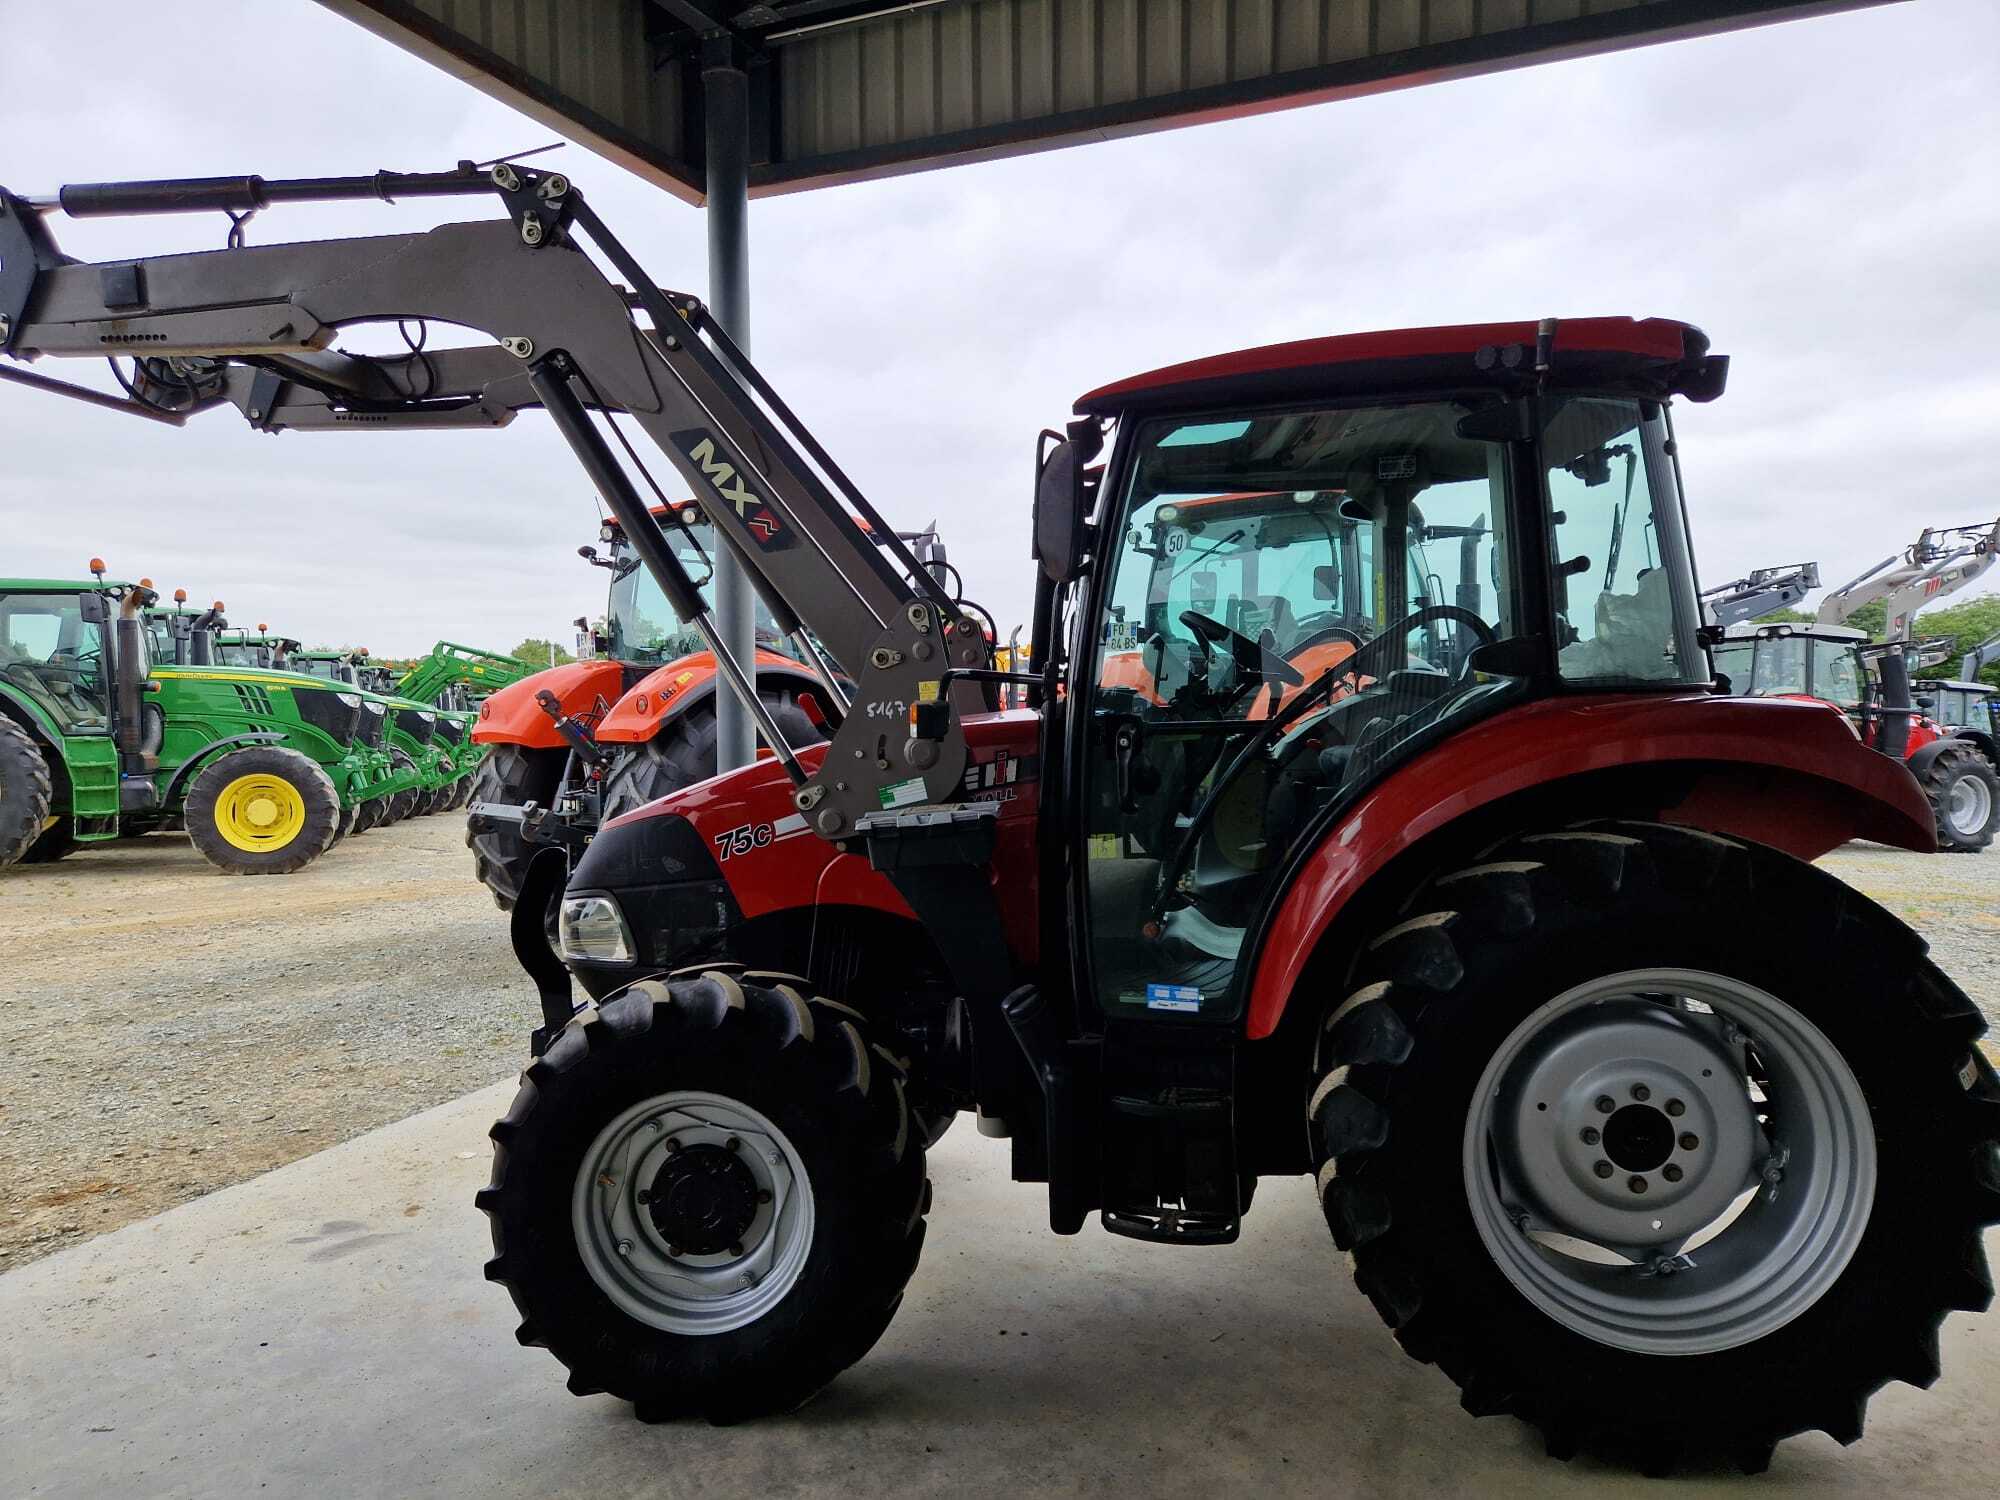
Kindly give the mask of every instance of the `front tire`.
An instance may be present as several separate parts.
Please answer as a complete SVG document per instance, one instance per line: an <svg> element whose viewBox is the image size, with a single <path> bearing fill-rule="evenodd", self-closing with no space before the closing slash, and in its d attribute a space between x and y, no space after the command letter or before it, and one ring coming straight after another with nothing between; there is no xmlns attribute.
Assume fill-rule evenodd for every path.
<svg viewBox="0 0 2000 1500"><path fill-rule="evenodd" d="M494 745L477 769L468 800L516 806L532 802L545 808L552 804L561 782L568 755L567 749L540 749L505 743ZM473 854L476 877L487 886L500 910L512 911L530 862L541 846L528 844L522 837L519 824L472 815L468 816L466 842Z"/></svg>
<svg viewBox="0 0 2000 1500"><path fill-rule="evenodd" d="M624 747L605 781L602 818L606 821L715 774L719 725L715 704L712 700L694 705L660 729L651 740ZM768 691L759 696L791 747L821 743L824 736L792 698Z"/></svg>
<svg viewBox="0 0 2000 1500"><path fill-rule="evenodd" d="M1631 823L1521 838L1426 886L1356 961L1349 998L1328 1018L1309 1115L1318 1186L1337 1246L1353 1250L1356 1281L1411 1355L1445 1370L1475 1416L1510 1412L1540 1427L1554 1457L1590 1448L1653 1470L1721 1460L1760 1470L1782 1438L1814 1427L1854 1442L1871 1393L1892 1378L1927 1387L1938 1375L1937 1327L1948 1310L1983 1310L1993 1295L1979 1228L2000 1219L2000 1086L1973 1044L1985 1028L1977 1009L1928 961L1916 936L1833 878L1767 850L1690 830Z"/></svg>
<svg viewBox="0 0 2000 1500"><path fill-rule="evenodd" d="M609 1393L632 1403L642 1421L693 1415L726 1422L796 1408L867 1351L888 1325L921 1251L928 1200L923 1147L909 1115L900 1066L865 1038L858 1015L830 1001L806 998L790 979L722 967L664 981L643 981L579 1015L528 1069L508 1113L493 1127L494 1173L476 1204L489 1215L495 1254L485 1273L507 1287L523 1317L518 1340L546 1348L569 1369L572 1394Z"/></svg>
<svg viewBox="0 0 2000 1500"><path fill-rule="evenodd" d="M1992 844L2000 817L2000 778L1991 762L1974 746L1968 744L1945 748L1932 761L1920 779L1934 812L1939 852L1978 852Z"/></svg>
<svg viewBox="0 0 2000 1500"><path fill-rule="evenodd" d="M209 863L227 874L290 874L311 863L332 844L343 816L335 786L320 765L299 751L273 745L257 745L223 754L197 773L186 797L185 820L191 841Z"/></svg>

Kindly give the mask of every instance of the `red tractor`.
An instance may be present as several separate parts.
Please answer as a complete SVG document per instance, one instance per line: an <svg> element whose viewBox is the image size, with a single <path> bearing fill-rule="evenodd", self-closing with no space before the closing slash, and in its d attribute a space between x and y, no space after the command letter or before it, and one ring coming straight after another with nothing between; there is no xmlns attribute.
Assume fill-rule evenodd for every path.
<svg viewBox="0 0 2000 1500"><path fill-rule="evenodd" d="M504 163L486 172L107 184L1 203L5 352L101 357L107 328L147 349L129 400L155 417L228 401L261 425L338 430L499 424L539 407L563 434L676 615L699 631L775 754L608 821L577 861L538 854L514 921L544 1005L520 1091L494 1129L488 1268L578 1394L612 1393L645 1417L741 1418L796 1407L877 1342L917 1267L931 1205L924 1153L954 1112L975 1109L1022 1181L1044 1185L1050 1223L1189 1248L1234 1240L1263 1178L1305 1177L1365 1293L1406 1351L1459 1385L1467 1410L1533 1422L1553 1453L1763 1466L1779 1439L1815 1427L1852 1442L1880 1385L1935 1380L1941 1319L1992 1299L1980 1232L2000 1219L2000 1083L1976 1046L1985 1022L1902 922L1808 862L1854 836L1928 851L1932 817L1916 782L1823 703L1736 698L1713 690L1668 409L1721 394L1727 363L1687 324L1604 317L1316 338L1165 368L1091 392L1037 454L1032 676L996 669L986 629L927 573L697 298L657 287L565 177ZM789 745L604 430L629 421L665 453L766 599L824 646L825 742ZM420 194L489 194L500 215L352 247L338 240L89 265L55 252L41 212L145 212ZM399 361L325 355L339 327L402 316L479 330L495 343L427 351L420 382ZM587 1003L520 931L543 881L561 883L560 937Z"/></svg>
<svg viewBox="0 0 2000 1500"><path fill-rule="evenodd" d="M1938 850L1974 854L1990 846L2000 825L2000 769L1991 755L1992 735L1957 733L1931 716L1912 694L1904 645L1894 642L1872 645L1865 631L1841 626L1781 623L1738 627L1714 647L1715 662L1733 694L1752 697L1781 697L1825 701L1849 715L1864 744L1905 762L1925 793L1932 811Z"/></svg>
<svg viewBox="0 0 2000 1500"><path fill-rule="evenodd" d="M579 852L600 821L714 772L716 663L696 632L679 622L624 538L623 528L612 519L600 531L608 556L587 545L578 554L611 572L600 653L534 674L491 695L481 706L472 739L491 748L476 777L466 832L476 871L503 910L512 910L529 862L540 847L568 842ZM816 681L794 656L781 652L775 622L760 605L756 673L759 689L791 740L808 743L819 734L796 700ZM691 502L653 510L691 574L704 576L714 547L713 532Z"/></svg>
<svg viewBox="0 0 2000 1500"><path fill-rule="evenodd" d="M529 862L540 849L556 845L578 855L602 821L715 773L717 663L697 631L678 620L613 518L600 531L608 556L587 545L578 554L611 573L602 635L589 658L550 668L497 691L481 703L473 740L492 747L475 778L466 830L476 872L503 910L512 910ZM768 712L790 743L808 744L821 737L808 639L782 635L768 607L758 603L755 680ZM713 529L691 501L651 509L690 574L706 579L716 544ZM956 578L934 527L903 537L934 576Z"/></svg>

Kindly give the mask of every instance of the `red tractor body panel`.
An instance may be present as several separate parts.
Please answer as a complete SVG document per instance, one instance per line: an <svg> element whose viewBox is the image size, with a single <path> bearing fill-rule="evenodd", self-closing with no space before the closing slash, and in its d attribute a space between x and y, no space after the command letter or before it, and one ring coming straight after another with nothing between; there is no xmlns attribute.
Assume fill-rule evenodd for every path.
<svg viewBox="0 0 2000 1500"><path fill-rule="evenodd" d="M1663 811L1661 820L1744 837L1808 860L1859 836L1927 853L1935 848L1933 814L1909 771L1860 745L1842 713L1823 702L1697 695L1552 698L1531 702L1450 737L1373 787L1339 819L1293 880L1265 937L1251 984L1247 1036L1270 1036L1321 937L1351 897L1391 859L1478 807L1586 772L1649 766L1707 767L1683 801Z"/></svg>
<svg viewBox="0 0 2000 1500"><path fill-rule="evenodd" d="M871 868L864 855L845 853L813 832L793 804L793 788L782 767L767 752L754 764L704 780L606 824L610 828L661 815L685 817L716 856L744 918L823 905L864 906L915 921L915 915L886 878ZM968 800L999 803L993 883L1009 947L1024 965L1038 958L1036 852L1036 824L1039 807L1038 714L1024 709L966 718L964 726L971 758L967 773ZM827 750L823 743L799 750L801 764L816 768Z"/></svg>
<svg viewBox="0 0 2000 1500"><path fill-rule="evenodd" d="M662 727L673 722L688 704L703 700L716 690L717 665L712 653L698 651L655 669L617 700L596 729L596 737L602 743L633 744L651 741ZM755 654L755 669L760 682L773 675L795 680L803 687L813 686L814 679L796 660L761 648Z"/></svg>
<svg viewBox="0 0 2000 1500"><path fill-rule="evenodd" d="M471 739L478 744L514 744L533 749L567 749L553 722L537 702L537 694L545 690L555 695L566 715L588 714L600 695L606 703L615 703L622 693L625 669L616 661L597 659L568 663L542 671L503 688L482 701Z"/></svg>

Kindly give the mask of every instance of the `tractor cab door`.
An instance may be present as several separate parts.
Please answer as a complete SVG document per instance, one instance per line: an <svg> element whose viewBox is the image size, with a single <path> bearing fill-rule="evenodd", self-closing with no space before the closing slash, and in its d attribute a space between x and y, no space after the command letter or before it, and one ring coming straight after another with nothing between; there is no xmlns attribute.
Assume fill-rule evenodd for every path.
<svg viewBox="0 0 2000 1500"><path fill-rule="evenodd" d="M1249 937L1296 845L1316 837L1363 790L1448 736L1538 690L1707 686L1709 674L1661 408L1634 401L1571 397L1544 402L1539 431L1467 421L1472 409L1458 400L1312 406L1141 420L1124 431L1101 506L1083 661L1083 721L1070 732L1081 781L1074 861L1084 991L1108 1018L1236 1022L1246 999Z"/></svg>

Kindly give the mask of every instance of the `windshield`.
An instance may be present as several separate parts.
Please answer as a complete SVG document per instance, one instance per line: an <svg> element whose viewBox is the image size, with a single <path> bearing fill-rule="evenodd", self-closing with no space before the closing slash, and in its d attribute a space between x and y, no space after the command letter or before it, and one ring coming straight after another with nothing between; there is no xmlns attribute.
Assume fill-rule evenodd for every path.
<svg viewBox="0 0 2000 1500"><path fill-rule="evenodd" d="M38 706L60 726L80 732L104 731L109 726L109 682L104 663L102 626L83 620L80 597L74 594L20 594L0 598L0 679Z"/></svg>
<svg viewBox="0 0 2000 1500"><path fill-rule="evenodd" d="M658 585L620 535L614 537L611 556L619 564L609 591L607 614L610 654L615 660L658 666L707 648L696 629L679 621ZM664 522L662 528L669 546L685 570L701 587L702 598L712 607L714 602L710 560L714 546L712 527L698 518L686 529ZM756 604L755 625L759 645L770 650L781 646L776 624L760 597Z"/></svg>

